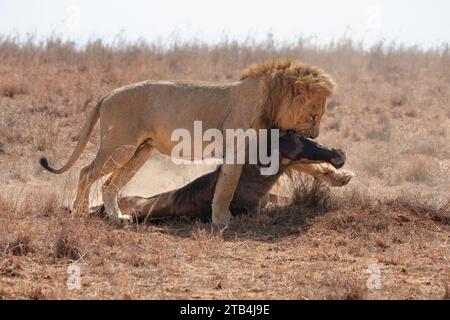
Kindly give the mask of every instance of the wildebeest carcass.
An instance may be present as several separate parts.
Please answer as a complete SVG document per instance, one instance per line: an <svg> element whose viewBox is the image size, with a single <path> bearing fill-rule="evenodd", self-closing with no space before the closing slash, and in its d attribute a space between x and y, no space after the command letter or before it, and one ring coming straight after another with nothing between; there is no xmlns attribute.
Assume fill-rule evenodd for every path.
<svg viewBox="0 0 450 320"><path fill-rule="evenodd" d="M270 191L281 175L295 169L297 165L328 162L338 169L344 165L346 158L345 153L341 150L326 147L293 131L280 132L279 147L279 171L273 175L261 175L259 164L245 164L239 183L230 206L231 211L233 215L245 214L259 211ZM200 177L178 189L163 193L150 197L129 196L120 198L119 203L120 208L135 219L140 221L159 220L165 218L185 216L205 220L209 220L211 216L211 208L215 187L221 168L219 165L216 170ZM344 184L348 183L353 175L350 171L341 170L344 180ZM105 215L105 209L102 205L92 209L94 214Z"/></svg>

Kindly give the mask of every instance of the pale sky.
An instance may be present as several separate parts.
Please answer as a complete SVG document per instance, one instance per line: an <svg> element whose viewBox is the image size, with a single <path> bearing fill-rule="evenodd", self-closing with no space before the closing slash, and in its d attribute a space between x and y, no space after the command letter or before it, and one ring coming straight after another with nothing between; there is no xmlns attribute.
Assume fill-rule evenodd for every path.
<svg viewBox="0 0 450 320"><path fill-rule="evenodd" d="M0 34L6 35L15 34L24 37L28 32L43 37L53 33L83 43L89 39L100 37L111 43L118 34L130 41L141 39L148 41L160 40L190 39L195 38L199 40L212 43L220 41L225 35L230 39L245 40L247 36L256 39L264 39L269 31L277 41L293 41L299 36L312 37L314 43L322 43L338 39L345 35L369 44L381 39L412 45L416 44L427 47L445 42L450 44L450 0L444 0L307 0L224 0L220 1L210 0L128 0L124 1L110 0L0 0Z"/></svg>

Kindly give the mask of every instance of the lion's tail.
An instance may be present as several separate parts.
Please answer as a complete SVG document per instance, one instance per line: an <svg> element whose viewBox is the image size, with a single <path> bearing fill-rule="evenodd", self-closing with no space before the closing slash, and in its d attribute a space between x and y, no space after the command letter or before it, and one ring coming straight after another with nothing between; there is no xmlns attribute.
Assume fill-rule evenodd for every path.
<svg viewBox="0 0 450 320"><path fill-rule="evenodd" d="M49 166L47 158L43 157L39 161L41 166L48 171L55 174L60 174L65 172L71 168L78 159L83 151L96 124L99 119L100 115L100 108L105 97L102 97L99 101L89 116L85 125L80 134L80 139L76 147L68 161L63 167L59 169L55 169Z"/></svg>

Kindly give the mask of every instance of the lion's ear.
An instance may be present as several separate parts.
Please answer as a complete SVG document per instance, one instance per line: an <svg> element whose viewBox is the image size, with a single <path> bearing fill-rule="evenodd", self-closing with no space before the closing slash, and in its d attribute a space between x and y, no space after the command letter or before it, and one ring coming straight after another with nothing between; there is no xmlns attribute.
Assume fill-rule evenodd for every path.
<svg viewBox="0 0 450 320"><path fill-rule="evenodd" d="M306 101L310 99L312 95L311 89L308 83L307 83L303 81L299 80L294 83L294 92L295 96L300 97L301 97L303 101Z"/></svg>

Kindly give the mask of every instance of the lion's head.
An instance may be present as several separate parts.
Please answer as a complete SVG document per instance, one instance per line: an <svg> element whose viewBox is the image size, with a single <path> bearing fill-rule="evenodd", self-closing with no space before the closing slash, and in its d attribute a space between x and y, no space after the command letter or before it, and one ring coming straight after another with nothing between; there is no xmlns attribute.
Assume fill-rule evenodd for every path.
<svg viewBox="0 0 450 320"><path fill-rule="evenodd" d="M244 74L241 79L261 79L266 83L267 97L263 117L270 126L285 130L293 129L309 137L316 138L319 134L319 128L321 119L326 109L327 98L332 95L335 89L335 84L331 77L322 70L316 67L307 65L297 61L296 60L275 60L251 66Z"/></svg>

